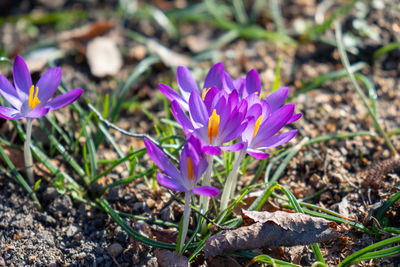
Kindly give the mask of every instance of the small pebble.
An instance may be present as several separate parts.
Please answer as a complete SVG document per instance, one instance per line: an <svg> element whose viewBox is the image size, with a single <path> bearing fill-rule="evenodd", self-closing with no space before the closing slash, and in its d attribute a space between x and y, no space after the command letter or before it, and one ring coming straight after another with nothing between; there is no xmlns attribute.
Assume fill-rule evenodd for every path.
<svg viewBox="0 0 400 267"><path fill-rule="evenodd" d="M74 225L70 225L67 230L66 232L66 236L70 238L72 237L81 231L81 230L78 226Z"/></svg>
<svg viewBox="0 0 400 267"><path fill-rule="evenodd" d="M123 251L123 247L118 243L114 243L107 248L107 252L108 252L110 256L114 257L118 257L121 253Z"/></svg>

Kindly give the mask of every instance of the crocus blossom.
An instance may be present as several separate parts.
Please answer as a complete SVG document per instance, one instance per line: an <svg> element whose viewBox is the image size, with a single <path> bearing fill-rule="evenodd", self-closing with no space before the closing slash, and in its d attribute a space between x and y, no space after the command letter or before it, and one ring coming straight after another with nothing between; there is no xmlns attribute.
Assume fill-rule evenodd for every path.
<svg viewBox="0 0 400 267"><path fill-rule="evenodd" d="M302 113L294 114L294 104L284 105L283 104L288 94L288 87L282 87L269 96L266 100L262 100L258 98L257 94L253 94L246 97L250 107L247 115L248 119L248 123L246 128L241 135L241 141L246 144L246 150L248 154L256 158L261 159L268 157L269 153L261 151L264 149L273 148L288 142L296 135L297 130L292 130L279 134L277 134L284 126L293 122L300 118Z"/></svg>
<svg viewBox="0 0 400 267"><path fill-rule="evenodd" d="M247 125L246 117L247 109L247 104L246 100L239 100L238 94L235 90L229 94L225 91L218 91L214 86L201 95L197 92L191 92L189 99L189 119L177 101L172 101L172 111L176 119L182 126L185 132L188 136L193 135L201 140L204 150L207 154L216 155L220 154L221 150L232 151L241 150L244 144L240 143L228 145L223 144L236 139L243 131Z"/></svg>
<svg viewBox="0 0 400 267"><path fill-rule="evenodd" d="M41 76L36 85L33 84L28 67L22 57L18 56L15 59L13 67L13 74L14 85L13 87L7 78L0 74L0 93L13 107L8 107L0 106L0 117L7 119L38 118L46 115L49 111L61 108L73 102L82 94L83 90L81 89L74 89L64 94L55 97L51 99L53 95L56 91L61 81L61 68L55 67L48 70Z"/></svg>
<svg viewBox="0 0 400 267"><path fill-rule="evenodd" d="M157 146L147 139L144 139L145 145L149 155L156 164L165 174L161 173L157 173L157 179L160 184L172 190L187 192L192 192L195 194L209 196L215 196L220 192L217 188L209 186L204 186L196 187L198 181L206 169L208 165L201 147L199 140L192 136L187 141L181 153L180 165L180 169L179 171L163 152Z"/></svg>

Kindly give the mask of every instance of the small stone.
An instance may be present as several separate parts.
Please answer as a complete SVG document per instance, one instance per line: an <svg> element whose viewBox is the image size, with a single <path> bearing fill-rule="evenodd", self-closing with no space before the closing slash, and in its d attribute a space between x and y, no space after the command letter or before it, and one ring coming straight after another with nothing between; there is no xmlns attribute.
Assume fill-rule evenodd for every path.
<svg viewBox="0 0 400 267"><path fill-rule="evenodd" d="M43 193L43 197L44 201L49 202L53 201L58 195L58 193L56 189L57 188L51 187L46 187L46 188Z"/></svg>
<svg viewBox="0 0 400 267"><path fill-rule="evenodd" d="M135 213L140 213L144 211L145 207L145 203L143 202L137 202L133 204L132 208L132 212Z"/></svg>
<svg viewBox="0 0 400 267"><path fill-rule="evenodd" d="M0 265L1 267L6 266L5 261L2 256L1 258L0 256Z"/></svg>
<svg viewBox="0 0 400 267"><path fill-rule="evenodd" d="M146 203L149 208L153 208L155 205L156 204L154 200L150 198L151 199L147 199L146 202Z"/></svg>
<svg viewBox="0 0 400 267"><path fill-rule="evenodd" d="M55 199L49 206L49 212L53 214L62 213L60 214L64 215L69 211L71 210L73 206L71 198L67 195L63 195L60 197Z"/></svg>
<svg viewBox="0 0 400 267"><path fill-rule="evenodd" d="M123 247L118 243L114 243L108 247L107 250L108 254L112 257L114 257L114 258L119 256L123 250Z"/></svg>
<svg viewBox="0 0 400 267"><path fill-rule="evenodd" d="M37 216L37 219L41 222L46 225L55 225L57 221L56 220L56 219L49 215L45 212L46 213L43 213Z"/></svg>
<svg viewBox="0 0 400 267"><path fill-rule="evenodd" d="M66 232L66 236L69 238L73 237L75 235L80 232L81 232L81 230L78 226L74 225L70 225L67 230Z"/></svg>

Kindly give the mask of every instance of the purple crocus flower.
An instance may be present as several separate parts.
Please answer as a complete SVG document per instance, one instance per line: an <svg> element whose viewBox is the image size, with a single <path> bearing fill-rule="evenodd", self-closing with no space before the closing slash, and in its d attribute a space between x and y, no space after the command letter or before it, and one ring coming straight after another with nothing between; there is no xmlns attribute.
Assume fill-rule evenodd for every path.
<svg viewBox="0 0 400 267"><path fill-rule="evenodd" d="M149 155L156 164L165 174L157 173L157 179L160 184L172 190L187 192L192 192L199 195L212 196L218 195L219 191L217 188L209 186L204 186L196 187L198 181L206 169L208 165L206 160L199 140L193 136L189 138L184 147L181 154L180 167L180 172L159 148L146 138L144 139L145 145Z"/></svg>
<svg viewBox="0 0 400 267"><path fill-rule="evenodd" d="M8 107L0 106L0 117L7 119L38 118L44 116L51 110L59 109L73 102L82 94L83 90L81 89L74 89L66 93L50 99L58 88L61 80L61 68L57 67L52 68L45 72L40 78L37 84L33 86L28 67L22 57L18 56L15 59L13 67L13 72L14 88L7 79L7 78L0 74L0 94L14 107Z"/></svg>
<svg viewBox="0 0 400 267"><path fill-rule="evenodd" d="M298 130L293 130L276 135L284 126L297 120L301 117L301 113L294 114L294 105L292 104L282 106L289 92L288 87L282 87L269 96L267 99L263 100L259 99L258 94L252 94L246 97L246 99L250 107L247 116L249 121L246 128L241 135L241 140L247 144L246 149L248 154L256 158L261 159L268 157L269 153L264 152L260 150L276 147L283 144L291 140L296 134Z"/></svg>
<svg viewBox="0 0 400 267"><path fill-rule="evenodd" d="M248 154L256 158L261 159L268 157L269 153L263 151L260 149L267 149L279 146L291 140L297 134L297 129L282 133L276 135L289 121L293 116L294 106L293 104L289 104L280 108L271 115L267 114L267 119L263 119L263 114L258 117L253 117L249 120L248 127L243 132L241 136L242 141L247 144L246 151Z"/></svg>
<svg viewBox="0 0 400 267"><path fill-rule="evenodd" d="M232 151L237 151L243 148L244 144L240 143L224 146L223 144L236 139L243 131L247 125L246 115L247 111L247 100L239 100L238 92L234 91L229 94L224 90L219 91L216 87L212 87L201 96L198 92L191 92L189 99L189 119L177 101L172 101L172 111L176 119L182 126L187 136L194 135L202 142L203 149L207 154L216 155L220 154L221 150Z"/></svg>

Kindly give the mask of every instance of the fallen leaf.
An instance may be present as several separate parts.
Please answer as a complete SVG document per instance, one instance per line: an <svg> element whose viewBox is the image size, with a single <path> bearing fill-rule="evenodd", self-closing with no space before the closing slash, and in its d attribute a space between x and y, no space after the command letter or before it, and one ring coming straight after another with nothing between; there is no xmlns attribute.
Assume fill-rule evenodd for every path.
<svg viewBox="0 0 400 267"><path fill-rule="evenodd" d="M289 213L280 211L272 212L243 211L245 218L243 219L249 222L253 221L253 224L249 226L244 226L234 230L228 230L216 235L211 236L207 241L204 250L206 258L221 254L225 252L230 252L242 249L253 249L265 247L272 248L279 246L289 246L304 245L329 240L338 234L335 223L324 219L299 213Z"/></svg>
<svg viewBox="0 0 400 267"><path fill-rule="evenodd" d="M179 234L177 230L175 229L171 229L155 228L157 229L152 229L152 232L155 237L157 241L168 243L177 243L178 235Z"/></svg>
<svg viewBox="0 0 400 267"><path fill-rule="evenodd" d="M87 41L96 37L104 34L109 31L109 30L115 26L115 22L111 21L99 21L92 23L79 28L68 31L65 31L61 33L57 36L57 40L60 42L69 40L73 39L77 41Z"/></svg>
<svg viewBox="0 0 400 267"><path fill-rule="evenodd" d="M25 166L23 152L22 150L13 148L11 147L5 146L3 148L6 154L14 165L17 170L21 171L25 171ZM3 163L4 161L4 160L1 156L0 158Z"/></svg>
<svg viewBox="0 0 400 267"><path fill-rule="evenodd" d="M156 250L155 255L157 259L157 261L160 267L186 267L190 266L189 263L188 258L182 255L172 251L164 250Z"/></svg>
<svg viewBox="0 0 400 267"><path fill-rule="evenodd" d="M116 44L112 39L105 37L97 37L89 42L87 46L86 55L91 72L94 76L98 77L113 76L117 74L122 66L122 57L118 48Z"/></svg>

